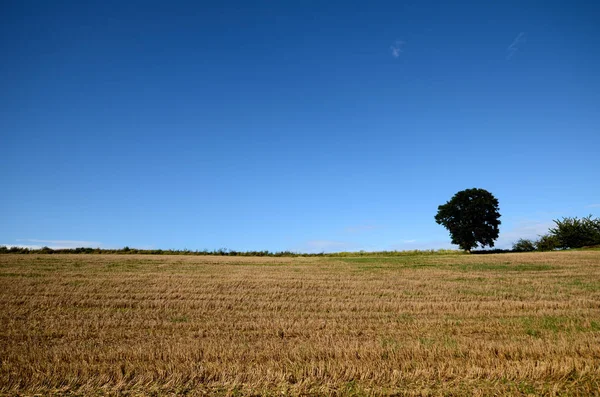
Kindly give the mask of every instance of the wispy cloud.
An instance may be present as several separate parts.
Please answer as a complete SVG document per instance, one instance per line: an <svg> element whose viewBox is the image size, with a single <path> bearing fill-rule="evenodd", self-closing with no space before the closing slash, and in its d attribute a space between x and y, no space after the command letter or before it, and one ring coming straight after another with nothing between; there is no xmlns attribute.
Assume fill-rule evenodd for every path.
<svg viewBox="0 0 600 397"><path fill-rule="evenodd" d="M501 229L499 237L495 244L495 248L506 249L511 248L513 243L522 238L535 240L540 236L546 234L550 228L554 227L556 225L551 221L527 220L522 220L514 226L506 231Z"/></svg>
<svg viewBox="0 0 600 397"><path fill-rule="evenodd" d="M354 243L347 242L334 240L320 239L306 241L299 245L290 248L291 251L307 253L334 252L354 250L356 248Z"/></svg>
<svg viewBox="0 0 600 397"><path fill-rule="evenodd" d="M415 239L405 239L398 243L391 246L390 249L397 250L418 250L441 249L458 249L458 247L451 244L449 240L444 241L442 240L438 240L422 241Z"/></svg>
<svg viewBox="0 0 600 397"><path fill-rule="evenodd" d="M348 243L344 242L328 240L311 240L306 243L307 246L312 249L316 249L327 250L336 248L340 248L348 246Z"/></svg>
<svg viewBox="0 0 600 397"><path fill-rule="evenodd" d="M393 57L398 59L403 51L403 50L405 43L404 41L400 40L396 40L393 45L390 46L390 50Z"/></svg>
<svg viewBox="0 0 600 397"><path fill-rule="evenodd" d="M585 207L587 208L600 208L600 203L596 203L594 204L590 204Z"/></svg>
<svg viewBox="0 0 600 397"><path fill-rule="evenodd" d="M509 60L514 57L517 52L519 51L520 47L525 41L525 32L520 32L509 46L508 45L506 59Z"/></svg>
<svg viewBox="0 0 600 397"><path fill-rule="evenodd" d="M57 240L35 239L17 239L16 242L23 242L26 244L17 244L14 246L27 247L36 247L47 246L54 249L68 248L87 247L98 247L102 246L102 243L94 241L67 240ZM28 244L33 243L35 244Z"/></svg>
<svg viewBox="0 0 600 397"><path fill-rule="evenodd" d="M18 244L0 244L0 246L4 246L8 248L9 249L14 247L19 248L25 248L34 250L44 248L40 245L36 245Z"/></svg>

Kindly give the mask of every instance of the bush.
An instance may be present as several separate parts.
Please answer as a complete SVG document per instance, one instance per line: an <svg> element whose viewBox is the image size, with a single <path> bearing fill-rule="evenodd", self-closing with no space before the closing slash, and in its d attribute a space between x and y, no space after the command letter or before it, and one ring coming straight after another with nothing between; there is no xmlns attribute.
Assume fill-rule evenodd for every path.
<svg viewBox="0 0 600 397"><path fill-rule="evenodd" d="M536 244L533 240L525 239L522 238L513 244L512 250L515 252L528 252L535 251L536 249Z"/></svg>
<svg viewBox="0 0 600 397"><path fill-rule="evenodd" d="M53 249L46 246L45 246L40 249L39 253L44 254L50 254L54 253L54 251Z"/></svg>
<svg viewBox="0 0 600 397"><path fill-rule="evenodd" d="M591 215L580 219L576 217L570 218L566 217L561 220L554 220L556 227L549 230L550 234L554 236L557 240L558 247L563 249L574 248L579 248L587 246L592 246L600 244L600 218L593 219Z"/></svg>
<svg viewBox="0 0 600 397"><path fill-rule="evenodd" d="M559 242L556 236L550 234L546 234L541 236L540 237L536 243L536 249L540 251L550 251L555 250L559 248Z"/></svg>

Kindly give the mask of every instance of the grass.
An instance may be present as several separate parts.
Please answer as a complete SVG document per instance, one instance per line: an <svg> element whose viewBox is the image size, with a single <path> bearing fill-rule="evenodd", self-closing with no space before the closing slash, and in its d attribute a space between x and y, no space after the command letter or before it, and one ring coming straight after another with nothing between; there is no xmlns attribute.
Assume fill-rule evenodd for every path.
<svg viewBox="0 0 600 397"><path fill-rule="evenodd" d="M600 395L600 251L564 252L489 255L425 254L367 257L268 257L109 255L0 255L0 395L310 395Z"/></svg>

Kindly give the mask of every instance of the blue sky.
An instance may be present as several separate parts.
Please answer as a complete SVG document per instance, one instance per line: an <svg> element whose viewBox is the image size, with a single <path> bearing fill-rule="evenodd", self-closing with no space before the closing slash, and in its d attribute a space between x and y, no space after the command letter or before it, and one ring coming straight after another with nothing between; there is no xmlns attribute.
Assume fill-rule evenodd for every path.
<svg viewBox="0 0 600 397"><path fill-rule="evenodd" d="M498 246L504 247L520 237L536 237L560 216L600 215L600 24L600 4L588 1L487 2L271 1L207 2L65 1L51 2L4 1L0 14L0 127L2 187L0 198L0 244L61 247L84 246L148 248L323 251L449 248L449 233L433 220L438 207L459 190L474 187L487 189L499 199L502 224Z"/></svg>

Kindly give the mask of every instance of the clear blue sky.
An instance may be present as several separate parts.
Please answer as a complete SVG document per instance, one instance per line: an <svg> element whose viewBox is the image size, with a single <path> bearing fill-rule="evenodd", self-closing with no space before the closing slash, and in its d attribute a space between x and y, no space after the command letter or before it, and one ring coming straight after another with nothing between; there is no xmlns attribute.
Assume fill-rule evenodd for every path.
<svg viewBox="0 0 600 397"><path fill-rule="evenodd" d="M474 187L488 189L499 199L502 223L499 246L541 233L559 216L600 215L600 3L592 1L476 1L465 2L427 1L241 1L237 2L167 1L3 1L0 11L0 91L1 193L0 244L61 247L81 246L316 251L448 248L448 232L433 221L437 208L459 190Z"/></svg>

